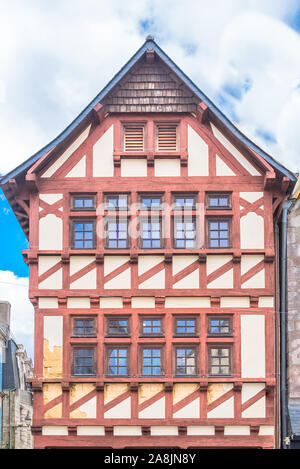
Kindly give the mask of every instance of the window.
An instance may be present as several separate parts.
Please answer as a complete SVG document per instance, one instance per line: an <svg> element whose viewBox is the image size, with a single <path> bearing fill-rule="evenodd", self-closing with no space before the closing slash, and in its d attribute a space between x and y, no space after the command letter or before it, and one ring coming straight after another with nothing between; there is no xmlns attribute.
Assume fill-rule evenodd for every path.
<svg viewBox="0 0 300 469"><path fill-rule="evenodd" d="M228 317L212 317L208 318L208 335L232 335L232 318Z"/></svg>
<svg viewBox="0 0 300 469"><path fill-rule="evenodd" d="M197 241L196 240L197 235L196 230L196 218L187 217L181 218L183 217L177 218L177 216L174 220L174 248L184 248L191 249L196 248Z"/></svg>
<svg viewBox="0 0 300 469"><path fill-rule="evenodd" d="M162 237L162 220L158 219L154 220L149 218L150 219L142 219L140 222L140 247L144 249L163 248Z"/></svg>
<svg viewBox="0 0 300 469"><path fill-rule="evenodd" d="M207 221L208 225L208 248L229 248L231 243L230 237L231 227L231 219L210 219Z"/></svg>
<svg viewBox="0 0 300 469"><path fill-rule="evenodd" d="M207 194L207 208L212 209L226 209L231 208L231 195L229 194L220 194L222 193L216 194L217 193L213 194Z"/></svg>
<svg viewBox="0 0 300 469"><path fill-rule="evenodd" d="M174 195L173 198L173 206L175 210L194 210L196 207L196 195L184 195L178 194L180 195Z"/></svg>
<svg viewBox="0 0 300 469"><path fill-rule="evenodd" d="M163 335L162 324L162 319L160 318L142 318L141 321L141 335L146 336L161 336Z"/></svg>
<svg viewBox="0 0 300 469"><path fill-rule="evenodd" d="M196 375L196 347L180 347L175 347L175 374L178 376Z"/></svg>
<svg viewBox="0 0 300 469"><path fill-rule="evenodd" d="M84 376L89 375L96 375L95 356L95 347L73 347L73 359L72 374L77 376L82 375Z"/></svg>
<svg viewBox="0 0 300 469"><path fill-rule="evenodd" d="M128 348L124 347L109 347L107 350L107 374L111 376L127 376L129 371L128 366Z"/></svg>
<svg viewBox="0 0 300 469"><path fill-rule="evenodd" d="M95 323L95 319L93 318L73 318L73 331L72 335L74 336L83 337L94 337L96 336Z"/></svg>
<svg viewBox="0 0 300 469"><path fill-rule="evenodd" d="M178 151L178 126L175 124L156 124L156 149L159 151L166 151L164 152L173 151Z"/></svg>
<svg viewBox="0 0 300 469"><path fill-rule="evenodd" d="M144 134L145 129L144 125L140 124L130 124L132 125L127 124L129 125L124 125L123 130L124 128L124 151L129 152L144 151Z"/></svg>
<svg viewBox="0 0 300 469"><path fill-rule="evenodd" d="M175 318L174 325L174 335L179 336L195 336L197 333L197 323L196 318L190 318L192 317L186 318L181 317L179 318Z"/></svg>
<svg viewBox="0 0 300 469"><path fill-rule="evenodd" d="M220 376L227 375L227 376L231 374L231 347L219 346L213 346L209 348L209 356L208 354L209 362L209 374L212 376Z"/></svg>
<svg viewBox="0 0 300 469"><path fill-rule="evenodd" d="M141 195L140 198L141 206L141 210L161 210L162 198L162 196L160 195Z"/></svg>
<svg viewBox="0 0 300 469"><path fill-rule="evenodd" d="M95 228L96 224L95 220L86 220L80 219L82 220L71 220L71 245L72 249L94 249L96 244L96 237Z"/></svg>
<svg viewBox="0 0 300 469"><path fill-rule="evenodd" d="M162 348L156 347L143 347L141 351L142 353L142 373L140 373L144 376L158 376L163 374L162 367Z"/></svg>
<svg viewBox="0 0 300 469"><path fill-rule="evenodd" d="M112 249L124 249L128 248L129 244L128 229L128 222L126 218L122 219L116 218L118 219L110 219L106 220L105 227L105 247Z"/></svg>
<svg viewBox="0 0 300 469"><path fill-rule="evenodd" d="M86 211L91 210L95 210L96 208L96 196L94 195L72 195L71 198L71 210Z"/></svg>
<svg viewBox="0 0 300 469"><path fill-rule="evenodd" d="M128 210L128 195L126 194L115 194L113 195L105 195L105 210L110 211Z"/></svg>
<svg viewBox="0 0 300 469"><path fill-rule="evenodd" d="M116 337L117 336L129 336L129 322L128 318L120 317L116 318L115 317L111 318L107 318L107 335Z"/></svg>

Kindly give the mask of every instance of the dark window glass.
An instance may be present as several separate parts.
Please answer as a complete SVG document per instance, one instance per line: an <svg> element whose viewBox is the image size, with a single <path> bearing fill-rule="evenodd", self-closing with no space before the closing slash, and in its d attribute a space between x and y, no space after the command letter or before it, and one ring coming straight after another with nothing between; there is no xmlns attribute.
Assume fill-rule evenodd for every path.
<svg viewBox="0 0 300 469"><path fill-rule="evenodd" d="M127 335L129 334L128 323L128 319L126 318L109 318L108 320L108 324L107 331L108 335L117 336Z"/></svg>
<svg viewBox="0 0 300 469"><path fill-rule="evenodd" d="M222 334L227 335L231 334L231 319L229 318L209 318L208 327L208 332L209 334L222 335Z"/></svg>
<svg viewBox="0 0 300 469"><path fill-rule="evenodd" d="M196 319L192 318L185 319L183 318L177 318L175 321L175 333L178 335L188 335L190 334L195 335L196 333Z"/></svg>
<svg viewBox="0 0 300 469"><path fill-rule="evenodd" d="M230 220L208 220L208 226L209 248L226 248L230 247L230 224L231 224Z"/></svg>
<svg viewBox="0 0 300 469"><path fill-rule="evenodd" d="M72 196L72 209L75 210L83 210L81 211L88 210L95 210L95 196Z"/></svg>
<svg viewBox="0 0 300 469"><path fill-rule="evenodd" d="M90 318L84 319L86 318L82 318L78 319L74 319L74 322L73 335L82 336L88 336L95 335L94 321L95 320Z"/></svg>
<svg viewBox="0 0 300 469"><path fill-rule="evenodd" d="M161 319L156 319L152 318L154 319L143 319L142 322L142 334L147 335L160 335L162 332L162 323Z"/></svg>
<svg viewBox="0 0 300 469"><path fill-rule="evenodd" d="M176 356L175 360L176 364L175 375L196 375L196 349L193 347L183 347L181 348L176 348L175 351Z"/></svg>
<svg viewBox="0 0 300 469"><path fill-rule="evenodd" d="M129 374L128 373L128 349L126 348L112 348L108 349L108 374L111 375L115 375L120 376Z"/></svg>
<svg viewBox="0 0 300 469"><path fill-rule="evenodd" d="M93 249L95 246L95 222L90 220L89 221L85 221L73 221L73 240L72 247L76 249Z"/></svg>
<svg viewBox="0 0 300 469"><path fill-rule="evenodd" d="M208 208L217 209L231 208L230 207L230 195L228 194L209 194L208 197Z"/></svg>
<svg viewBox="0 0 300 469"><path fill-rule="evenodd" d="M148 195L142 195L140 201L141 199L141 205L142 205L141 209L148 210L159 210L161 207L162 197L160 196L151 195L147 196Z"/></svg>
<svg viewBox="0 0 300 469"><path fill-rule="evenodd" d="M175 248L191 248L191 249L196 247L196 220L192 219L186 220L186 216L184 220L185 221L174 219L174 244Z"/></svg>
<svg viewBox="0 0 300 469"><path fill-rule="evenodd" d="M106 247L113 249L126 249L128 246L128 224L127 219L121 219L119 220L108 220L106 224Z"/></svg>
<svg viewBox="0 0 300 469"><path fill-rule="evenodd" d="M105 209L108 210L127 210L128 206L128 195L126 194L119 194L117 195L106 195L105 198Z"/></svg>
<svg viewBox="0 0 300 469"><path fill-rule="evenodd" d="M142 374L145 375L150 376L154 376L161 375L162 373L162 368L161 364L162 356L162 352L161 348L143 348L142 351Z"/></svg>
<svg viewBox="0 0 300 469"><path fill-rule="evenodd" d="M230 366L231 358L230 360L231 349L228 347L219 347L215 348L209 348L210 368L210 374L215 376L216 375L220 376L221 375L230 375L231 371Z"/></svg>
<svg viewBox="0 0 300 469"><path fill-rule="evenodd" d="M90 348L74 348L73 353L73 375L95 375L94 356L94 348L88 347Z"/></svg>
<svg viewBox="0 0 300 469"><path fill-rule="evenodd" d="M141 248L145 249L152 248L161 248L162 244L161 235L162 237L161 228L161 220L154 220L156 221L148 220L142 220L140 224L141 228Z"/></svg>
<svg viewBox="0 0 300 469"><path fill-rule="evenodd" d="M177 209L186 210L190 210L195 209L195 205L196 197L195 195L185 195L179 196L181 195L175 195L173 201L174 199L174 208Z"/></svg>

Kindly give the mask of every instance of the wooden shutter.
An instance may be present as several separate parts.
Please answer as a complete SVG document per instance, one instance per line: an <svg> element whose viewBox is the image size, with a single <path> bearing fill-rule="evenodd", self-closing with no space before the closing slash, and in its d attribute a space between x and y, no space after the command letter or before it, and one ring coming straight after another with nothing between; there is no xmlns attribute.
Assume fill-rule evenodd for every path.
<svg viewBox="0 0 300 469"><path fill-rule="evenodd" d="M144 151L144 125L127 125L125 126L124 127L124 150L129 152L134 151Z"/></svg>
<svg viewBox="0 0 300 469"><path fill-rule="evenodd" d="M160 151L177 151L177 125L175 124L160 124L158 125L157 126L157 150Z"/></svg>

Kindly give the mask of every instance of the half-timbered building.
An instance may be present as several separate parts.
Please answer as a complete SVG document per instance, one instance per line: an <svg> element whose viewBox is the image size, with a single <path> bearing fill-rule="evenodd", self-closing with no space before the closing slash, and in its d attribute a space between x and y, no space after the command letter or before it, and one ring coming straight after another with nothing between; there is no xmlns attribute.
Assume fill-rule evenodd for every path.
<svg viewBox="0 0 300 469"><path fill-rule="evenodd" d="M277 246L277 225L282 205L295 181L295 175L243 135L156 44L149 36L145 43L79 116L52 142L2 179L1 185L29 241L29 249L22 254L30 269L30 297L35 309L35 341L34 414L33 431L36 448L57 447L178 447L182 448L241 447L275 448L279 443L278 384L278 339L276 254Z"/></svg>

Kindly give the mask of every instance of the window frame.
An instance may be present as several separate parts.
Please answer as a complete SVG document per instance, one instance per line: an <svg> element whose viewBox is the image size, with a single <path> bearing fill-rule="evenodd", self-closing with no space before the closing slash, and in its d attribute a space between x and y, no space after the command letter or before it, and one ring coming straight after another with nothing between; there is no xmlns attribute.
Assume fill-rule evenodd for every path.
<svg viewBox="0 0 300 469"><path fill-rule="evenodd" d="M178 378L181 377L189 377L193 378L199 375L199 366L198 362L199 356L199 349L198 344L193 344L195 343L189 344L186 343L182 344L175 344L173 347L173 364L174 376ZM194 365L195 373L193 374L181 374L177 373L177 350L179 349L194 349L195 353L194 354ZM187 366L185 366L186 370Z"/></svg>
<svg viewBox="0 0 300 469"><path fill-rule="evenodd" d="M195 315L174 315L173 320L173 337L178 337L182 338L187 337L199 337L199 317ZM180 333L176 332L177 328L177 321L180 320L194 320L195 322L195 332L193 333Z"/></svg>
<svg viewBox="0 0 300 469"><path fill-rule="evenodd" d="M130 376L130 346L125 344L105 344L104 364L105 374L106 376L110 378L117 377L125 377L125 378ZM127 367L126 365L127 370L126 374L110 374L109 371L109 361L110 357L109 354L109 350L113 350L114 349L125 349L127 352L126 358L127 360Z"/></svg>
<svg viewBox="0 0 300 469"><path fill-rule="evenodd" d="M108 315L104 317L105 321L105 337L110 338L110 337L115 338L120 338L124 337L127 338L131 336L131 331L130 316L126 316L118 315L114 316L112 315ZM126 320L127 322L127 332L123 334L119 334L115 333L116 334L109 333L109 321L112 320L116 320L114 321L122 320Z"/></svg>
<svg viewBox="0 0 300 469"><path fill-rule="evenodd" d="M147 126L145 122L125 122L123 123L122 124L122 151L127 154L131 154L131 153L135 154L141 152L145 152L146 147L147 131ZM143 129L143 148L142 150L138 150L126 149L126 128L128 128L129 127L142 127Z"/></svg>
<svg viewBox="0 0 300 469"><path fill-rule="evenodd" d="M95 211L96 209L96 198L97 194L96 193L88 194L90 193L76 194L71 193L70 196L70 209L72 212ZM85 200L88 199L92 199L93 202L92 207L75 207L75 200Z"/></svg>
<svg viewBox="0 0 300 469"><path fill-rule="evenodd" d="M232 248L232 217L228 216L227 217L223 217L207 216L206 219L206 229L207 249L215 249L219 250L230 249ZM228 222L228 246L224 247L225 246L211 246L210 244L211 242L210 231L217 231L215 230L210 230L210 222ZM221 238L213 238L218 240ZM219 231L223 231L221 230L216 230Z"/></svg>
<svg viewBox="0 0 300 469"><path fill-rule="evenodd" d="M143 316L140 316L139 319L139 337L163 337L165 336L164 329L164 320L163 316L147 315ZM144 333L143 330L143 321L145 320L160 320L161 324L161 332L159 333Z"/></svg>
<svg viewBox="0 0 300 469"><path fill-rule="evenodd" d="M115 217L111 217L109 216L105 217L103 225L104 235L104 248L110 250L119 250L130 249L131 243L131 239L128 230L130 217L126 216L119 215ZM108 228L108 223L116 223L116 224L124 222L123 223L127 222L126 223L127 226L126 231L126 247L112 247L108 246L109 241L114 241L109 238L108 233L109 233ZM116 242L121 241L123 241L121 239L117 238L116 237ZM116 233L119 233L119 230L116 230Z"/></svg>
<svg viewBox="0 0 300 469"><path fill-rule="evenodd" d="M157 212L161 212L163 209L162 204L163 206L164 200L164 194L160 193L154 194L156 193L139 193L138 195L139 207L139 211L142 212L152 212L150 211ZM152 207L148 208L143 206L142 201L143 198L150 198L148 199L156 198L160 198L160 205L158 208Z"/></svg>
<svg viewBox="0 0 300 469"><path fill-rule="evenodd" d="M219 192L210 192L206 193L206 209L209 210L232 210L232 193L228 192L223 192L225 193ZM210 203L210 198L213 198L211 197L220 198L225 198L225 196L228 200L228 205L226 206L211 206Z"/></svg>
<svg viewBox="0 0 300 469"><path fill-rule="evenodd" d="M139 216L138 221L138 227L139 237L138 242L139 248L145 250L149 250L164 249L165 245L165 240L163 234L163 228L164 218L160 215L154 220L151 219L151 216ZM144 239L142 236L143 230L141 230L141 224L145 222L150 223L157 223L157 221L160 225L160 238L156 238L160 240L160 247L144 247L142 244ZM147 238L149 239L145 239L145 241L150 240L151 242L157 240L154 238Z"/></svg>
<svg viewBox="0 0 300 469"><path fill-rule="evenodd" d="M207 337L233 337L233 316L231 315L208 315L207 318ZM213 320L229 320L229 332L227 333L219 333L211 332L209 331L210 325L210 321Z"/></svg>
<svg viewBox="0 0 300 469"><path fill-rule="evenodd" d="M195 216L190 216L191 220L182 219L176 220L177 217L178 219L178 214L173 216L172 217L172 225L173 229L172 238L172 245L174 249L182 249L186 250L193 249L197 249L199 244L199 238L198 234L199 228L198 224L199 222L197 217ZM192 240L185 237L182 240L183 241L185 245L184 247L180 247L176 246L176 241L180 241L181 239L177 238L176 238L175 234L177 230L176 229L176 221L183 224L188 223L193 223L194 225L194 230L193 247L186 247L186 242ZM183 233L186 234L186 230L184 228Z"/></svg>
<svg viewBox="0 0 300 469"><path fill-rule="evenodd" d="M207 355L208 373L207 373L209 377L219 377L217 378L223 377L227 378L228 377L232 377L234 373L234 369L233 368L234 364L233 359L233 344L229 344L225 343L221 344L217 344L208 344L207 349ZM228 349L229 351L229 373L227 374L215 374L211 373L212 363L211 364L212 359L211 352L212 349ZM223 365L217 365L219 367Z"/></svg>
<svg viewBox="0 0 300 469"><path fill-rule="evenodd" d="M164 377L165 375L165 366L164 368L165 357L164 344L156 343L158 344L140 344L139 347L139 373L140 377L150 377L148 378ZM143 361L143 350L145 349L159 349L161 350L160 361L160 369L161 373L159 374L143 374L143 366L144 368ZM150 368L154 368L154 366L150 365Z"/></svg>
<svg viewBox="0 0 300 469"><path fill-rule="evenodd" d="M183 193L172 193L172 205L173 211L177 211L176 212L180 211L184 212L185 211L189 211L196 210L197 202L197 193L193 192L191 193L185 192ZM193 205L191 208L187 207L181 207L177 205L176 204L176 198L184 198L182 199L192 198L194 201Z"/></svg>
<svg viewBox="0 0 300 469"><path fill-rule="evenodd" d="M72 359L71 364L71 376L74 377L95 377L97 374L97 345L93 344L72 344L71 347L71 355ZM81 365L75 365L75 350L79 350L77 349L89 349L93 350L93 363L92 365L93 369L93 373L91 374L76 374L75 371L75 367Z"/></svg>
<svg viewBox="0 0 300 469"><path fill-rule="evenodd" d="M103 194L104 210L106 212L127 212L129 211L130 201L130 193L117 193L113 192L115 193L105 193ZM107 207L108 201L107 199L110 198L116 198L120 196L125 196L127 197L127 201L126 208L115 207L109 208Z"/></svg>
<svg viewBox="0 0 300 469"><path fill-rule="evenodd" d="M80 218L71 218L70 221L70 249L75 250L92 250L96 249L97 240L96 231L96 226L97 220L94 218L86 218L82 217ZM90 223L93 225L92 234L93 234L92 241L92 247L75 247L75 224L78 223L82 223L80 224Z"/></svg>
<svg viewBox="0 0 300 469"><path fill-rule="evenodd" d="M178 122L169 122L165 121L167 122L154 122L154 137L155 141L154 146L155 152L162 153L172 153L179 152L180 150L180 123ZM176 127L176 149L159 149L159 127L161 126L172 126Z"/></svg>
<svg viewBox="0 0 300 469"><path fill-rule="evenodd" d="M93 338L97 337L97 321L95 316L73 316L71 319L71 337L78 338ZM88 320L92 320L93 322L93 331L95 332L88 334L77 334L74 332L75 328L75 322L78 320L82 320L80 321Z"/></svg>

